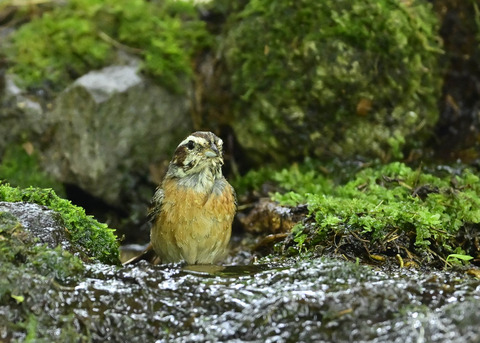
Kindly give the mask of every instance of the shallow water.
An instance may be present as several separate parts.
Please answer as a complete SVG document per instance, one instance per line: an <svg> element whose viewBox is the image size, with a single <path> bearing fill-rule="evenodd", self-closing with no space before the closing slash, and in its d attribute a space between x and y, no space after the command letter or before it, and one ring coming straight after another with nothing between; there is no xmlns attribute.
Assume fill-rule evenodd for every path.
<svg viewBox="0 0 480 343"><path fill-rule="evenodd" d="M203 266L183 267L179 265L156 266L143 262L133 266L119 268L96 264L89 268L89 277L76 285L71 285L60 292L61 299L53 309L52 319L61 314L73 313L79 330L94 341L151 342L155 341L188 342L220 341L225 342L298 342L323 341L346 342L480 342L480 280L453 273L423 273L405 270L389 273L343 261L328 259L315 259L311 261L290 261L256 265L222 267Z"/></svg>

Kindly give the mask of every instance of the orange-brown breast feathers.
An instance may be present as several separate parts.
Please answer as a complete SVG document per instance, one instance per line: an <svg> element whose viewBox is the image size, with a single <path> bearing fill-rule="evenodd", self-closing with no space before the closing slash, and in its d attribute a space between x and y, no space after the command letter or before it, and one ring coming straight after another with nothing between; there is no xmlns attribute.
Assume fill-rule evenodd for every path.
<svg viewBox="0 0 480 343"><path fill-rule="evenodd" d="M231 235L231 226L236 209L235 198L233 189L223 177L216 181L215 191L204 193L198 192L191 188L179 186L175 179L166 179L163 184L163 190L164 194L161 209L157 215L152 227L151 240L155 251L160 257L163 263L185 261L190 264L207 264L214 263L223 257Z"/></svg>

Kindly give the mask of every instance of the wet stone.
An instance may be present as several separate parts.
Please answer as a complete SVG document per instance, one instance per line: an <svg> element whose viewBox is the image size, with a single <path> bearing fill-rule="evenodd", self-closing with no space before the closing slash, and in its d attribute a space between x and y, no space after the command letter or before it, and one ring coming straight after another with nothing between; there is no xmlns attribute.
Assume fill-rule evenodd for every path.
<svg viewBox="0 0 480 343"><path fill-rule="evenodd" d="M315 259L311 261L294 261L244 266L213 266L151 265L143 261L134 266L118 267L99 264L88 265L85 278L67 287L53 287L35 298L35 303L50 304L41 308L46 314L39 314L39 327L60 328L67 317L78 330L77 334L94 342L106 341L151 342L157 341L190 342L220 341L225 342L300 342L323 341L346 342L356 341L369 342L477 342L480 338L480 312L480 281L453 273L423 273L405 270L387 273L348 262L330 259ZM50 328L42 333L48 337L54 337ZM27 297L24 306L34 306Z"/></svg>
<svg viewBox="0 0 480 343"><path fill-rule="evenodd" d="M0 202L0 212L4 212L9 213L14 216L29 235L31 240L35 240L38 244L46 244L48 248L53 248L60 246L65 250L73 253L74 249L70 241L70 236L62 223L62 221L59 214L43 206L31 203L22 203Z"/></svg>

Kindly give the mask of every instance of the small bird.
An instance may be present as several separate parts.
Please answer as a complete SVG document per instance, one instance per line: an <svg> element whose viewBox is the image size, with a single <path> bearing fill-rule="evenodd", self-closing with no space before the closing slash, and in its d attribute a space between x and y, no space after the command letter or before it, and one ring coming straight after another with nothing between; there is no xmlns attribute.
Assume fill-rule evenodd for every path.
<svg viewBox="0 0 480 343"><path fill-rule="evenodd" d="M160 259L162 263L171 263L184 261L188 264L214 264L224 257L231 235L231 228L236 209L236 199L234 190L222 174L221 168L223 164L223 141L211 132L199 131L193 133L183 140L176 149L162 183L153 196L151 209L149 214L152 221L150 244L146 251L153 249L155 253ZM126 263L131 263L142 258L136 258Z"/></svg>

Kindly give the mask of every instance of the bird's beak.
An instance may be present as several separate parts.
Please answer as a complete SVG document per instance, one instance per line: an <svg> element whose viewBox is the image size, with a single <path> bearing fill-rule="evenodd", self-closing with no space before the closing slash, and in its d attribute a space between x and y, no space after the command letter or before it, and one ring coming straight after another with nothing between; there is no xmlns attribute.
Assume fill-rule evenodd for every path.
<svg viewBox="0 0 480 343"><path fill-rule="evenodd" d="M220 154L215 144L212 143L210 147L205 153L206 156L211 158L216 157L218 157Z"/></svg>

